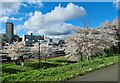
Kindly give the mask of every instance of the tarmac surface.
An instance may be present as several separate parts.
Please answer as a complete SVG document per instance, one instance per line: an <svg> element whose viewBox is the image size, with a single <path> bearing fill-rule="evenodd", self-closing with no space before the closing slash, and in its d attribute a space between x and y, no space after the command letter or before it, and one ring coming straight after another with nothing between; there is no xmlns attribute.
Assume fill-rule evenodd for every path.
<svg viewBox="0 0 120 83"><path fill-rule="evenodd" d="M71 81L118 81L118 64L114 64L114 65L104 68L94 71L91 72L85 75L76 77L72 79L68 80ZM120 70L119 69L119 71L120 71Z"/></svg>

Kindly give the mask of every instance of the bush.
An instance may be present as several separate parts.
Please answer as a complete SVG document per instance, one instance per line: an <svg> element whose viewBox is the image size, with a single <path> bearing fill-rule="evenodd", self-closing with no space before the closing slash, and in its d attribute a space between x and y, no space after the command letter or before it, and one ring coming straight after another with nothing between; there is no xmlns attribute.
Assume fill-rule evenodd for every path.
<svg viewBox="0 0 120 83"><path fill-rule="evenodd" d="M112 56L116 54L119 54L119 48L117 44L116 46L112 46L108 49L106 49L104 50L106 54L106 56Z"/></svg>

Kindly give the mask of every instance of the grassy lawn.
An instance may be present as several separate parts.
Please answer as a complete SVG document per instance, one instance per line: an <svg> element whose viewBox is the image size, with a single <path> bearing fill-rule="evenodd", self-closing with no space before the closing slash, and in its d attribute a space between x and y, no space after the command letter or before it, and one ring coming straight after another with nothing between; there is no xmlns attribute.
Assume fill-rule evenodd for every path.
<svg viewBox="0 0 120 83"><path fill-rule="evenodd" d="M68 61L63 57L51 59L46 60L42 60L40 64L40 68L38 68L38 62L25 62L25 66L16 65L13 63L9 64L5 64L1 65L0 66L2 66L2 76L3 76L2 78L3 82L8 81L64 81L72 78L76 76L83 75L91 71L105 67L113 64L118 62L118 56L111 56L109 57L100 57L102 58L98 57L94 58L94 60L90 60L90 61L85 60L82 62L80 61L76 63L72 63Z"/></svg>

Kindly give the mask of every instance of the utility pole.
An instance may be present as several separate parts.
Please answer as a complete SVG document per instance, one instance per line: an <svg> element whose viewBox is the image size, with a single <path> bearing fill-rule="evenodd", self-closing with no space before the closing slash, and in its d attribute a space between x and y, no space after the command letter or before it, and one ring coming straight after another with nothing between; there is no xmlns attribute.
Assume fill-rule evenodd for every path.
<svg viewBox="0 0 120 83"><path fill-rule="evenodd" d="M39 62L39 66L38 66L40 69L40 38L38 42L39 42L39 52L38 50L39 59L38 57Z"/></svg>

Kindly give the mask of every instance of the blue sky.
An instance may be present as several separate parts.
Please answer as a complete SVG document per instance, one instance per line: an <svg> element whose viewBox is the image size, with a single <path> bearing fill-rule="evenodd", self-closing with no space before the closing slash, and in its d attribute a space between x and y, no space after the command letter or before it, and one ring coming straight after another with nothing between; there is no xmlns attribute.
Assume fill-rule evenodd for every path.
<svg viewBox="0 0 120 83"><path fill-rule="evenodd" d="M71 31L66 28L71 27L75 27L77 26L82 27L83 25L83 20L86 19L89 23L89 27L95 28L99 26L101 23L106 21L107 20L111 22L113 20L118 16L118 10L113 2L74 2L71 4L67 2L52 2L34 3L34 4L26 2L25 2L18 4L17 2L17 5L19 5L19 8L13 8L13 10L11 10L11 12L6 12L10 14L3 13L2 17L0 19L1 19L1 23L0 24L2 28L2 29L0 32L5 33L5 22L13 22L15 26L14 25L15 30L15 34L21 35L23 34L27 34L30 32L32 32L37 35L40 34L44 34L48 36L61 36L68 35L72 33ZM57 14L62 14L60 15L55 15ZM4 9L4 4L3 7ZM56 9L54 8L57 7ZM58 17L60 16L61 18ZM7 11L7 7L6 10ZM78 13L77 11L78 9ZM72 9L69 9L70 8ZM75 12L72 12L73 11ZM61 13L58 13L59 12ZM67 14L69 15L66 15ZM64 17L61 17L62 16Z"/></svg>

